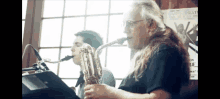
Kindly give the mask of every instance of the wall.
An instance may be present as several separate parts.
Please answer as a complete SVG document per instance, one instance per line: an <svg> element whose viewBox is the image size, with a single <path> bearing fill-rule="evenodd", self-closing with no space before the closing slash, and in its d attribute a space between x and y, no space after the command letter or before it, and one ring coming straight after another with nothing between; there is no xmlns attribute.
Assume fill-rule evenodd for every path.
<svg viewBox="0 0 220 99"><path fill-rule="evenodd" d="M187 8L198 7L198 0L155 0L162 10L171 9ZM188 86L183 86L181 90L181 96L185 99L198 99L198 80L190 80L190 82Z"/></svg>

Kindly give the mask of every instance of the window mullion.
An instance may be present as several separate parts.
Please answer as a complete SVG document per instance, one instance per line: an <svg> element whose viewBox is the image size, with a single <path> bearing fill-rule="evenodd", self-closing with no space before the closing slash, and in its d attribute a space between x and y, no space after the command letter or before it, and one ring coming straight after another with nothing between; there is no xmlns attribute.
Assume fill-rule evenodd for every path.
<svg viewBox="0 0 220 99"><path fill-rule="evenodd" d="M61 50L62 40L63 28L64 18L65 10L65 6L66 0L64 0L63 12L62 16L62 20L61 31L60 42L59 53L58 58L60 61L61 55ZM60 63L58 63L57 74L58 75L59 75Z"/></svg>
<svg viewBox="0 0 220 99"><path fill-rule="evenodd" d="M110 12L111 4L111 0L109 0L109 6L108 15L108 19L107 32L106 39L106 43L108 43L109 30L110 18ZM107 58L108 48L106 48L105 61L105 68L107 65Z"/></svg>
<svg viewBox="0 0 220 99"><path fill-rule="evenodd" d="M86 6L85 11L84 24L84 31L86 28L86 22L87 14L87 10L88 0L86 0L86 4L85 8Z"/></svg>

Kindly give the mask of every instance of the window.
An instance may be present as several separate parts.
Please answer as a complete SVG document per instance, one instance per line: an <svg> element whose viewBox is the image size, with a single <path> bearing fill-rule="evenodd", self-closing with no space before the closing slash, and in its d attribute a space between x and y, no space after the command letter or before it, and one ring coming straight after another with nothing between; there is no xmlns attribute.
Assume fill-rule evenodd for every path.
<svg viewBox="0 0 220 99"><path fill-rule="evenodd" d="M22 43L23 45L23 41L24 29L26 16L27 2L27 0L22 0Z"/></svg>
<svg viewBox="0 0 220 99"><path fill-rule="evenodd" d="M92 30L98 32L102 36L104 44L111 42L119 38L126 36L122 31L121 25L122 21L123 10L130 1L106 0L62 0L44 0L42 12L43 13L41 23L41 28L40 35L38 43L39 52L40 56L44 59L48 58L52 61L56 61L62 59L67 55L71 55L71 47L73 42L75 38L74 33L83 30ZM103 49L101 55L100 54L101 65L111 70L113 74L116 79L116 87L118 87L123 79L126 75L129 69L130 57L130 50L127 46L127 41L122 45L114 45L107 48ZM75 86L77 80L79 76L80 67L74 64L72 60L54 64L50 63L47 63L48 68L57 75L69 86ZM23 23L23 16L22 21Z"/></svg>

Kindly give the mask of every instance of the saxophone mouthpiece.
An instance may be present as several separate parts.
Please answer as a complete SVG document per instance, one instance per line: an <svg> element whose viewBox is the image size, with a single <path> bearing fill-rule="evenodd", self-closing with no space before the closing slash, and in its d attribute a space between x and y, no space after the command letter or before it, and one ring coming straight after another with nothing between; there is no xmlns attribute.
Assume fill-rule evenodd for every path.
<svg viewBox="0 0 220 99"><path fill-rule="evenodd" d="M75 56L70 56L68 55L64 58L60 60L62 61L69 60L70 59L74 57Z"/></svg>
<svg viewBox="0 0 220 99"><path fill-rule="evenodd" d="M122 45L124 42L125 41L129 39L128 37L123 37L125 38L118 39L118 43Z"/></svg>

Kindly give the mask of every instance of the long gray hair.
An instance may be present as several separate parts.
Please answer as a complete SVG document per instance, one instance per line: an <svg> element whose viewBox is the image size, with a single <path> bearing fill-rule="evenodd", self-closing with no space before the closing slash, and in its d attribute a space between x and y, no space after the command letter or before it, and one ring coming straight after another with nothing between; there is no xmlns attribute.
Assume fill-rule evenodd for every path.
<svg viewBox="0 0 220 99"><path fill-rule="evenodd" d="M184 48L183 43L177 35L177 33L163 23L163 19L162 14L160 9L155 2L156 1L148 0L136 0L138 1L134 1L132 4L133 7L140 7L141 9L140 13L141 13L142 18L147 20L146 26L147 25L152 23L148 23L150 22L156 22L156 29L160 29L159 31L155 31L151 26L146 28L152 29L152 31L145 32L150 34L149 37L144 37L149 39L145 41L147 42L142 49L139 49L137 53L136 53L131 61L131 69L129 72L130 75L134 74L136 80L138 80L138 78L142 76L142 74L147 67L147 63L149 59L153 54L154 51L159 50L159 47L161 43L175 47L177 47L177 48L179 52L182 56L182 60L183 62L181 66L181 70L182 75L181 78L182 84L184 83L188 83L189 79L189 55L186 49ZM134 35L137 35L133 38L145 38L141 35L137 34Z"/></svg>
<svg viewBox="0 0 220 99"><path fill-rule="evenodd" d="M147 22L151 22L151 20L153 20L157 23L157 27L160 28L160 31L164 31L165 29L164 21L163 17L163 13L160 9L156 2L153 0L133 0L131 4L128 6L135 8L135 7L140 8L141 8L140 14L142 18L143 20L144 18Z"/></svg>
<svg viewBox="0 0 220 99"><path fill-rule="evenodd" d="M139 8L141 9L139 13L140 13L142 19L146 19L144 20L149 24L151 24L152 21L155 21L157 26L154 32L161 31L165 31L165 26L163 20L163 14L159 7L156 3L155 1L151 0L133 0L128 6L134 9L135 8ZM134 72L135 68L138 68L134 65L137 65L137 60L139 60L144 51L144 48L146 49L146 47L143 48L143 49L136 50L136 52L133 58L132 59L130 64L131 68L129 72L129 74L133 72Z"/></svg>

